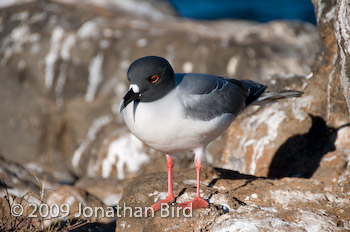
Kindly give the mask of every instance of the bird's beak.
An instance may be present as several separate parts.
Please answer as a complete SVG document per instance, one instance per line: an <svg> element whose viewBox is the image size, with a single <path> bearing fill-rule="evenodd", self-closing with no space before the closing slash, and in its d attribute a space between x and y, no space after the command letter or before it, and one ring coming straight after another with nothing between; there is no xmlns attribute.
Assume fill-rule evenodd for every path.
<svg viewBox="0 0 350 232"><path fill-rule="evenodd" d="M130 103L135 100L140 99L140 95L139 93L135 93L131 87L130 89L124 97L119 106L119 113L121 113L124 108Z"/></svg>

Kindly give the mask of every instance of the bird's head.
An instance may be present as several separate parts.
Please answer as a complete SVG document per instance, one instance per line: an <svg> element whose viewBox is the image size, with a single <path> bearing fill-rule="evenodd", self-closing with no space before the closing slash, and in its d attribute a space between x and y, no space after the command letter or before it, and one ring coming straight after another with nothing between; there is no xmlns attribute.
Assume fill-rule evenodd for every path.
<svg viewBox="0 0 350 232"><path fill-rule="evenodd" d="M131 64L128 70L127 77L130 83L129 91L127 92L122 101L119 108L119 113L130 103L134 101L146 102L150 102L158 100L164 96L175 87L175 83L174 72L169 62L165 59L161 57L153 56L146 56L135 61Z"/></svg>

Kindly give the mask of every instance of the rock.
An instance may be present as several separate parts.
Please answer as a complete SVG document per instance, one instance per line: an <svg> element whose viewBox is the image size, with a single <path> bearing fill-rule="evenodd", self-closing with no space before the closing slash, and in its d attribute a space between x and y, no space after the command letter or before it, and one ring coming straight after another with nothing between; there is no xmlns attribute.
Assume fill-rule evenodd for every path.
<svg viewBox="0 0 350 232"><path fill-rule="evenodd" d="M213 159L219 161L216 165L249 174L261 176L268 176L270 169L270 165L276 154L280 146L283 146L287 139L299 132L303 133L309 126L310 122L304 110L299 108L305 106L296 102L305 100L301 98L303 100L295 99L282 100L277 103L258 108L252 108L243 113L233 122L224 138L225 143L223 153L220 160L218 157ZM298 79L294 78L296 84L298 85ZM298 90L304 90L299 86ZM287 150L291 148L288 146ZM301 120L297 118L298 116Z"/></svg>
<svg viewBox="0 0 350 232"><path fill-rule="evenodd" d="M115 14L121 13L122 12L134 17L143 18L154 20L164 20L172 18L178 15L177 14L172 4L166 1L158 0L137 0L117 1L99 0L101 1L85 0L87 1L71 0L70 1L64 0L58 0L59 2L72 4L77 5L87 5L91 7L98 6L102 8L105 8L111 11Z"/></svg>
<svg viewBox="0 0 350 232"><path fill-rule="evenodd" d="M49 206L56 205L63 208L59 212L59 220L66 220L70 219L79 220L86 220L94 222L98 220L104 222L114 219L105 218L103 212L106 211L106 206L100 200L83 189L78 187L68 186L60 186L51 193L49 195L46 202ZM48 217L46 222L47 226L57 219ZM67 207L64 210L63 206ZM66 211L70 212L67 215Z"/></svg>
<svg viewBox="0 0 350 232"><path fill-rule="evenodd" d="M348 113L350 114L350 79L348 74L350 69L348 64L349 64L350 55L348 34L350 33L350 21L346 14L350 10L350 6L344 1L334 2L330 1L318 0L313 0L313 3L316 9L316 17L321 37L326 45L327 53L334 56L330 57L330 58L335 66L332 70L333 72L331 76L332 78L336 78L337 75L342 86L341 88L344 96L346 100L347 104Z"/></svg>
<svg viewBox="0 0 350 232"><path fill-rule="evenodd" d="M202 194L210 203L210 208L191 211L192 214L177 210L176 204L172 206L147 217L139 217L137 212L140 208L144 210L154 202L166 195L166 172L159 173L135 178L125 190L124 195L119 204L124 208L120 210L120 216L117 220L116 231L134 231L147 230L170 231L238 231L242 230L257 231L268 231L272 230L281 231L303 231L313 228L319 231L338 231L350 229L349 198L346 191L336 183L321 182L313 179L291 178L275 179L275 180L240 174L231 170L205 168L202 173ZM174 172L174 192L179 195L176 202L181 202L191 199L195 194L195 171L191 169L186 169L181 172ZM128 207L134 210L130 218L130 211L124 210Z"/></svg>
<svg viewBox="0 0 350 232"><path fill-rule="evenodd" d="M83 178L81 179L75 183L75 186L85 190L90 194L94 196L100 200L107 206L114 206L118 204L122 196L125 183L122 182L114 179L98 178Z"/></svg>
<svg viewBox="0 0 350 232"><path fill-rule="evenodd" d="M48 172L38 169L31 168L27 168L17 163L7 160L0 156L0 196L3 197L9 194L13 196L22 197L27 195L29 203L37 202L41 198L42 192L48 189L53 189L59 186L57 180Z"/></svg>
<svg viewBox="0 0 350 232"><path fill-rule="evenodd" d="M63 185L49 173L34 166L28 168L14 162L6 160L0 156L0 196L0 228L8 230L15 230L21 228L27 231L34 231L51 228L72 230L74 228L78 227L83 230L89 228L103 228L108 231L115 229L114 216L107 216L102 214L107 212L107 206L102 200L108 203L117 204L121 196L122 186L116 184L112 185L112 180L106 179L83 179L76 183L76 186L67 185ZM114 211L111 207L109 211Z"/></svg>
<svg viewBox="0 0 350 232"><path fill-rule="evenodd" d="M0 198L0 209L1 213L0 220L0 224L1 228L6 229L8 229L8 227L5 227L6 222L7 224L7 219L11 217L11 211L9 203L6 198Z"/></svg>
<svg viewBox="0 0 350 232"><path fill-rule="evenodd" d="M224 148L222 156L213 158L217 161L215 165L255 175L275 178L288 177L308 177L318 178L323 181L332 181L337 179L346 172L346 167L349 160L349 153L348 148L350 144L348 138L350 131L349 116L347 112L346 94L341 89L346 88L342 74L346 68L340 65L346 58L339 56L341 48L335 30L335 13L340 6L331 6L329 2L315 1L318 18L318 26L323 44L321 52L312 69L312 73L304 76L296 76L289 79L289 83L285 82L286 78L278 78L274 87L283 86L304 91L303 97L279 102L262 108L249 110L236 119L229 129L227 135L223 137ZM327 161L331 157L337 161L331 164Z"/></svg>

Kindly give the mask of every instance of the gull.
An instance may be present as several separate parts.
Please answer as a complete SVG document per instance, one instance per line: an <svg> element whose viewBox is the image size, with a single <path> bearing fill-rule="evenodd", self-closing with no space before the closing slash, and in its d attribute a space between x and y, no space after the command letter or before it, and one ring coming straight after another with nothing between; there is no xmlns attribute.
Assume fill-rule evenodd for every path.
<svg viewBox="0 0 350 232"><path fill-rule="evenodd" d="M207 208L210 204L200 196L200 182L201 162L205 154L207 145L223 133L240 112L249 106L254 104L263 105L279 99L293 97L300 97L303 92L290 90L274 92L264 92L268 86L248 80L239 80L231 78L199 73L175 73L169 62L165 58L154 56L147 56L134 61L130 66L126 74L131 86L119 105L119 111L129 129L136 137L149 146L165 153L167 158L168 180L168 194L166 198L157 202L151 206L154 211L160 210L162 204L175 202L172 183L173 171L173 155L182 151L193 151L195 155L195 165L197 177L197 183L196 195L192 200L177 204L183 208L188 207L192 209Z"/></svg>

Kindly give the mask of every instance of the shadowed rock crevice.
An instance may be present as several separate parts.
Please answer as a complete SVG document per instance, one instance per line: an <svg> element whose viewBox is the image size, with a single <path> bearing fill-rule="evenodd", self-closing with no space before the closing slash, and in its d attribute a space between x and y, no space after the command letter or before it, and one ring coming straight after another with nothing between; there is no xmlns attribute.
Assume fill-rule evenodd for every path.
<svg viewBox="0 0 350 232"><path fill-rule="evenodd" d="M208 185L208 187L214 187L218 180L246 180L245 186L247 184L254 180L258 179L260 177L255 177L257 176L243 174L236 171L230 170L228 169L218 168L217 167L212 169L217 173L218 177L217 178L213 178L213 179ZM262 178L264 179L263 176Z"/></svg>
<svg viewBox="0 0 350 232"><path fill-rule="evenodd" d="M350 126L350 124L345 124L337 128L329 127L324 120L324 119L318 116L314 116L310 114L312 124L308 132L304 134L299 134L289 138L284 144L282 144L276 152L269 168L268 178L296 177L307 178L311 178L318 168L323 157L328 153L336 150L335 143L337 137L338 131L342 128Z"/></svg>

